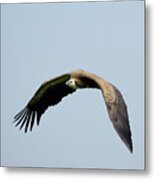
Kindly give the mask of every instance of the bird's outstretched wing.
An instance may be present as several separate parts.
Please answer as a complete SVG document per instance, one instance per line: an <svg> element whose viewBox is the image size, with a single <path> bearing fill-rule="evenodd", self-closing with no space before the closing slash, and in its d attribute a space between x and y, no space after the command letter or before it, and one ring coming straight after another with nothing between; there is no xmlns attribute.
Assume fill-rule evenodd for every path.
<svg viewBox="0 0 155 180"><path fill-rule="evenodd" d="M103 94L110 119L116 131L122 140L126 145L132 154L133 147L132 146L131 132L130 128L128 115L127 111L127 107L124 100L122 95L121 94L118 89L109 83L109 88L107 92L108 93L107 99L106 96L103 91L103 93ZM104 91L105 89L102 90Z"/></svg>
<svg viewBox="0 0 155 180"><path fill-rule="evenodd" d="M55 105L60 102L63 97L69 94L74 92L75 90L72 89L66 85L66 80L67 82L70 78L70 74L64 74L64 75L57 77L46 82L41 85L32 98L28 103L27 106L14 117L15 120L14 121L16 124L16 126L20 126L20 129L24 127L25 127L25 132L27 132L29 127L31 131L33 127L35 120L37 123L38 126L40 121L41 116L49 106L51 106Z"/></svg>
<svg viewBox="0 0 155 180"><path fill-rule="evenodd" d="M118 89L114 86L102 78L92 73L82 70L77 70L72 72L72 76L73 78L77 77L83 81L86 86L86 87L97 88L101 90L103 95L108 112L110 119L116 131L122 140L126 145L130 151L131 153L133 149L132 145L131 132L130 128L128 115L127 111L127 107L122 95Z"/></svg>

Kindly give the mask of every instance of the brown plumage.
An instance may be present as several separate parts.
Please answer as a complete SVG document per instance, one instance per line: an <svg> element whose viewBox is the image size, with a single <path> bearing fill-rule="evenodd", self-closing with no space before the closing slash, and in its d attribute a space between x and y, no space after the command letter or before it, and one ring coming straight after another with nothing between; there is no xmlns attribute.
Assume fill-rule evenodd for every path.
<svg viewBox="0 0 155 180"><path fill-rule="evenodd" d="M121 94L118 89L108 82L102 78L92 73L82 70L76 70L66 74L57 77L46 82L41 85L32 98L28 103L27 106L14 117L16 126L20 126L20 129L25 126L25 132L27 132L29 127L31 131L36 120L38 126L42 115L49 106L53 106L59 103L62 99L64 97L76 91L76 89L85 88L93 88L100 89L103 95L109 116L112 123L116 131L122 140L126 145L132 153L132 145L131 132L128 117L127 108L124 100Z"/></svg>

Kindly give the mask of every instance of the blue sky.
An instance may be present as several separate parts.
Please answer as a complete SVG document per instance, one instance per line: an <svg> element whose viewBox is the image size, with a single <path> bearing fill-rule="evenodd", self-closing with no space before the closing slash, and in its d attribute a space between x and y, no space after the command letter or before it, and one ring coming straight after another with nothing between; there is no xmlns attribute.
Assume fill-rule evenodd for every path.
<svg viewBox="0 0 155 180"><path fill-rule="evenodd" d="M58 3L24 4L2 4L1 9L1 104L1 162L3 166L45 167L97 168L124 169L144 169L144 1L128 1L124 2ZM33 95L41 83L53 77L80 68L95 73L101 76L113 84L121 91L126 102L127 103L133 142L133 154L131 154L115 132L108 116L102 95L100 91L87 89L78 91L72 95L65 97L60 104L49 109L42 117L40 126L34 128L33 132L26 134L14 127L12 123L14 115L22 109Z"/></svg>

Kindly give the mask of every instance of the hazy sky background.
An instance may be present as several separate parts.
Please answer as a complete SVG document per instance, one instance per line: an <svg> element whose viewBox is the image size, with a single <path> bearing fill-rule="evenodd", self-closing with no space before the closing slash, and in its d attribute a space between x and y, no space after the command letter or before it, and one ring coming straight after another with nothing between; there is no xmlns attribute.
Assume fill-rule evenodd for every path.
<svg viewBox="0 0 155 180"><path fill-rule="evenodd" d="M128 1L124 2L58 3L24 4L2 4L1 9L1 116L1 162L3 166L46 167L93 168L128 169L143 169L144 165L144 1ZM128 150L116 133L109 119L103 99L100 91L87 89L79 91L63 99L61 103L47 110L43 116L39 127L35 126L32 132L26 134L14 127L13 118L28 102L42 82L56 76L80 68L98 74L113 84L121 91L126 102L127 103L133 142L133 154L130 154Z"/></svg>

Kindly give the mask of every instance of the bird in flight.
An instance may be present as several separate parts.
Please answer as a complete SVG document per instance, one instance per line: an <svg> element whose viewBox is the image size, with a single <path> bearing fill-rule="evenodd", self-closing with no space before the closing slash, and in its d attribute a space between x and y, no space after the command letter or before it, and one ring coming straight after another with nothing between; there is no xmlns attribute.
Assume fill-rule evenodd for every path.
<svg viewBox="0 0 155 180"><path fill-rule="evenodd" d="M74 70L74 71L62 75L49 80L43 83L28 103L25 108L18 113L14 118L14 122L16 126L20 126L20 129L25 128L25 134L28 130L32 131L35 121L38 126L42 115L49 106L53 106L59 103L62 99L64 97L74 92L78 89L87 88L95 88L101 90L106 106L110 119L116 131L121 139L125 144L131 153L133 149L132 144L131 133L128 115L127 108L123 97L118 89L113 85L107 81L100 77L92 73L82 70Z"/></svg>

